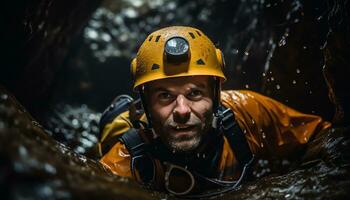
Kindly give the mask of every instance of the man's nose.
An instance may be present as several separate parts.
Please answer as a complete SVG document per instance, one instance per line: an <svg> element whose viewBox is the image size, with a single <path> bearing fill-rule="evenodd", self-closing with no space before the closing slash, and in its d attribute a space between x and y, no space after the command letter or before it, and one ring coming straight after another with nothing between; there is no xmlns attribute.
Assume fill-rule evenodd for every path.
<svg viewBox="0 0 350 200"><path fill-rule="evenodd" d="M183 95L178 95L176 99L176 103L175 107L173 111L174 117L174 121L178 122L179 123L185 123L189 120L191 112L190 103Z"/></svg>

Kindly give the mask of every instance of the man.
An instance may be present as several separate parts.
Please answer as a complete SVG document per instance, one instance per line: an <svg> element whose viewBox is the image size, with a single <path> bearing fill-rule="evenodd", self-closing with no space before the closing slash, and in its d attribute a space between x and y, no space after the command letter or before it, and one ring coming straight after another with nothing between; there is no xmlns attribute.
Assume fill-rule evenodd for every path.
<svg viewBox="0 0 350 200"><path fill-rule="evenodd" d="M300 113L274 100L251 91L221 91L221 84L225 79L223 72L224 62L222 54L200 30L189 27L175 26L159 30L149 35L140 48L136 57L132 62L131 69L134 82L134 88L139 94L143 107L144 115L130 97L124 95L117 98L111 106L106 110L101 119L101 130L100 151L103 156L100 161L118 176L132 177L142 185L158 190L165 191L178 196L189 197L206 197L233 190L244 180L251 170L254 158L283 158L297 156L312 136L323 129L327 128L331 125L317 116ZM210 189L219 189L207 193Z"/></svg>

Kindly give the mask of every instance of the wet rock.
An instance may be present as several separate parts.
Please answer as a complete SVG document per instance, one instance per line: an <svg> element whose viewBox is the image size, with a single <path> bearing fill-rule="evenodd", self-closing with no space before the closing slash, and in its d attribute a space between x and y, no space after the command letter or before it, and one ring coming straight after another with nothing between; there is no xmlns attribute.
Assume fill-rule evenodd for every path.
<svg viewBox="0 0 350 200"><path fill-rule="evenodd" d="M46 131L56 140L66 145L72 149L77 153L87 156L91 158L96 158L96 151L95 147L99 137L99 122L101 114L94 111L90 109L84 104L78 107L73 106L64 104L59 104L51 111L47 113L47 117L44 123L45 128L49 130Z"/></svg>
<svg viewBox="0 0 350 200"><path fill-rule="evenodd" d="M137 185L127 179L118 177L113 175L103 166L99 162L86 157L75 152L67 146L52 139L36 121L23 108L15 99L2 88L0 88L0 95L7 98L1 98L0 103L0 192L2 199L113 199L117 198L124 199L152 199L153 194L142 189Z"/></svg>
<svg viewBox="0 0 350 200"><path fill-rule="evenodd" d="M328 18L329 18L330 27L327 39L323 48L324 61L323 73L328 87L330 99L335 106L335 114L333 118L333 124L340 126L350 126L350 107L348 102L350 102L350 87L347 80L348 80L347 75L350 74L350 52L349 48L350 44L350 22L349 17L350 13L349 6L349 2L345 2L331 1L332 5Z"/></svg>

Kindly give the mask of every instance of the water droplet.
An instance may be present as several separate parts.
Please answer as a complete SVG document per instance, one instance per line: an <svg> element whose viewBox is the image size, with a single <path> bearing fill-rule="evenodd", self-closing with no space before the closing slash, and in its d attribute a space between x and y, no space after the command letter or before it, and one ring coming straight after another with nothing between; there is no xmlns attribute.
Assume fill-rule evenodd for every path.
<svg viewBox="0 0 350 200"><path fill-rule="evenodd" d="M310 89L309 94L312 94L312 91Z"/></svg>
<svg viewBox="0 0 350 200"><path fill-rule="evenodd" d="M293 80L292 83L295 84L296 84L296 80Z"/></svg>
<svg viewBox="0 0 350 200"><path fill-rule="evenodd" d="M106 33L102 33L101 35L101 39L105 41L105 42L109 42L111 40L111 36L110 35Z"/></svg>
<svg viewBox="0 0 350 200"><path fill-rule="evenodd" d="M93 40L97 38L98 36L98 35L97 31L96 31L92 29L86 29L86 32L85 33L87 37Z"/></svg>
<svg viewBox="0 0 350 200"><path fill-rule="evenodd" d="M131 8L126 8L124 11L125 16L129 18L136 18L138 15L137 11L135 9Z"/></svg>
<svg viewBox="0 0 350 200"><path fill-rule="evenodd" d="M265 77L267 75L264 73L262 73L262 76Z"/></svg>
<svg viewBox="0 0 350 200"><path fill-rule="evenodd" d="M24 146L20 146L19 148L19 152L20 156L25 157L27 156L27 150Z"/></svg>
<svg viewBox="0 0 350 200"><path fill-rule="evenodd" d="M235 55L239 53L239 50L237 49L232 49L232 53L235 54Z"/></svg>
<svg viewBox="0 0 350 200"><path fill-rule="evenodd" d="M300 73L300 69L297 68L296 71L297 75L298 74Z"/></svg>
<svg viewBox="0 0 350 200"><path fill-rule="evenodd" d="M278 89L280 89L280 85L278 83L276 86L276 89L280 90Z"/></svg>
<svg viewBox="0 0 350 200"><path fill-rule="evenodd" d="M281 40L279 41L278 46L280 46L280 47L285 45L286 44L286 40L284 36L283 36Z"/></svg>
<svg viewBox="0 0 350 200"><path fill-rule="evenodd" d="M307 47L305 46L303 46L303 49L307 49Z"/></svg>
<svg viewBox="0 0 350 200"><path fill-rule="evenodd" d="M8 99L8 95L6 94L2 94L1 97L2 100L7 100Z"/></svg>
<svg viewBox="0 0 350 200"><path fill-rule="evenodd" d="M5 124L4 123L0 121L0 129L4 129L5 128Z"/></svg>
<svg viewBox="0 0 350 200"><path fill-rule="evenodd" d="M44 167L45 171L51 174L56 174L56 168L53 166L47 163L45 163Z"/></svg>
<svg viewBox="0 0 350 200"><path fill-rule="evenodd" d="M78 126L79 122L77 119L73 119L72 122L73 127L74 126Z"/></svg>
<svg viewBox="0 0 350 200"><path fill-rule="evenodd" d="M246 89L249 89L249 85L247 83L245 86Z"/></svg>
<svg viewBox="0 0 350 200"><path fill-rule="evenodd" d="M34 126L41 127L41 125L36 121L32 121L32 123Z"/></svg>
<svg viewBox="0 0 350 200"><path fill-rule="evenodd" d="M271 77L271 81L274 81L274 77Z"/></svg>
<svg viewBox="0 0 350 200"><path fill-rule="evenodd" d="M249 54L249 52L244 52L245 56L248 56Z"/></svg>
<svg viewBox="0 0 350 200"><path fill-rule="evenodd" d="M204 154L201 156L204 158L207 156Z"/></svg>
<svg viewBox="0 0 350 200"><path fill-rule="evenodd" d="M263 148L264 146L265 145L261 142L260 146Z"/></svg>
<svg viewBox="0 0 350 200"><path fill-rule="evenodd" d="M266 138L266 134L263 132L262 133L262 138L265 139Z"/></svg>

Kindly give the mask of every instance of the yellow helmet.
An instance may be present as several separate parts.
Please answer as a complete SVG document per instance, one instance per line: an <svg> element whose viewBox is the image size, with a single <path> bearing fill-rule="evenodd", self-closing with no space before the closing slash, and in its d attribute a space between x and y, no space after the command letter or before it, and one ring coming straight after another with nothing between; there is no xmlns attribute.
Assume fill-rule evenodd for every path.
<svg viewBox="0 0 350 200"><path fill-rule="evenodd" d="M216 48L209 38L199 30L191 27L179 26L172 26L155 31L148 36L139 49L136 58L133 59L131 65L131 70L134 83L134 89L143 84L152 81L167 78L186 76L202 75L206 75L218 77L222 80L226 79L223 73L224 63L222 52Z"/></svg>

